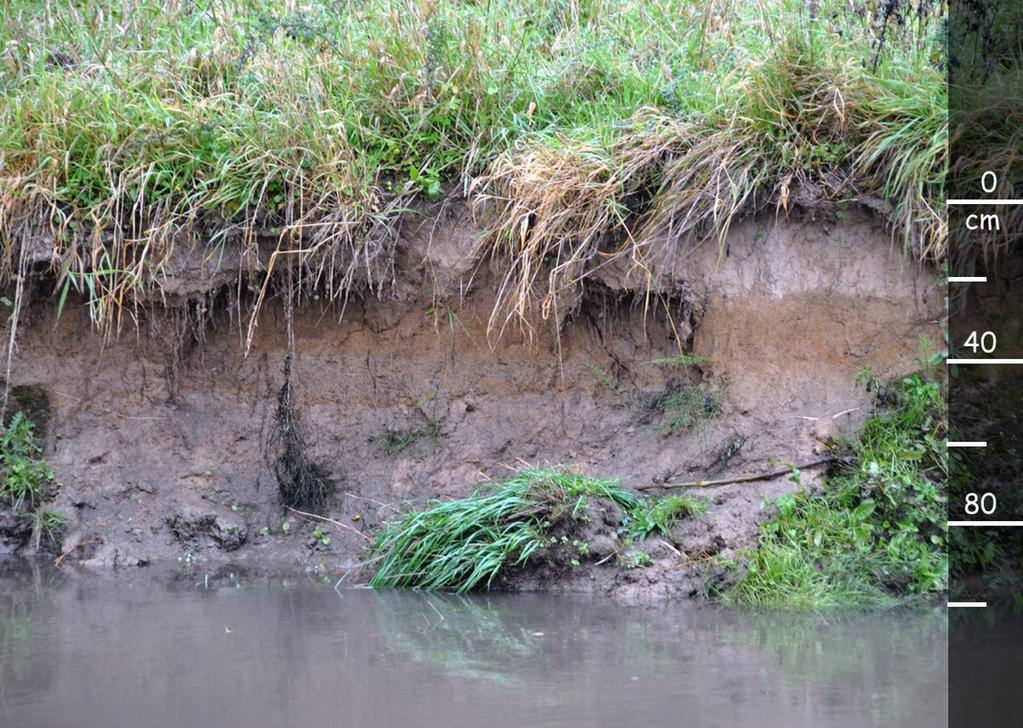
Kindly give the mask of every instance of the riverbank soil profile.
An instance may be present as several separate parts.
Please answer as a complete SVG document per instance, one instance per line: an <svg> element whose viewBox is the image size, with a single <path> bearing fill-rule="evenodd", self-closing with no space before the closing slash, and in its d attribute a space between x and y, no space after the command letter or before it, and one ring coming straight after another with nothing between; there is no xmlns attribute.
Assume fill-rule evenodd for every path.
<svg viewBox="0 0 1023 728"><path fill-rule="evenodd" d="M188 311L161 311L137 334L98 343L84 311L67 310L59 319L48 306L24 311L12 386L41 389L48 403L44 447L62 485L52 503L70 518L60 549L89 567L132 567L183 556L262 569L357 565L374 530L408 499L465 497L485 479L503 480L522 462L566 467L583 474L616 478L629 487L769 471L822 458L829 439L851 435L872 409L872 396L854 382L865 365L884 378L912 371L922 337L935 340L944 295L932 273L899 257L873 214L852 209L839 224L826 218L775 222L773 215L736 224L723 262L714 246L686 257L683 272L664 271L664 292L633 291L619 284L613 271L595 281L570 321L555 333L488 346L486 324L493 303L485 288L448 304L438 278L460 279L444 262L461 257L475 242L465 217L444 208L398 240L399 254L413 271L394 265L400 298L349 302L342 320L314 305L296 307L291 314L291 394L300 409L307 457L336 488L317 518L281 506L268 432L274 429L290 339L285 315L264 315L247 351L228 310L191 323ZM764 515L761 501L812 484L826 471L818 466L796 484L789 473L764 480L707 490L708 513L652 546L670 577L622 576L613 563L606 578L561 579L549 587L699 592L698 562L752 545ZM700 391L693 426L673 431L658 403L690 388ZM677 334L683 331L701 362L677 366ZM202 346L190 342L192 326L201 326ZM433 273L421 273L423 255Z"/></svg>
<svg viewBox="0 0 1023 728"><path fill-rule="evenodd" d="M728 623L728 609L808 611L903 607L922 620L949 597L948 349L949 267L988 265L998 247L952 248L944 203L948 173L980 178L986 161L949 156L949 70L970 49L944 2L546 1L103 0L85 4L11 0L0 18L0 380L0 557L8 566L12 620L79 584L183 583L220 594L262 583L274 611L294 579L379 595L348 621L427 607L429 630L516 621L486 601L557 594L586 620L606 609L658 609L719 611L671 613L698 629ZM912 711L885 692L870 719L881 725L912 725ZM0 717L13 641L18 620L0 623ZM404 617L361 645L374 649L410 627ZM814 708L805 718L851 725L851 714ZM516 626L505 641L533 660L536 628L522 646ZM945 634L930 621L923 630L929 651Z"/></svg>

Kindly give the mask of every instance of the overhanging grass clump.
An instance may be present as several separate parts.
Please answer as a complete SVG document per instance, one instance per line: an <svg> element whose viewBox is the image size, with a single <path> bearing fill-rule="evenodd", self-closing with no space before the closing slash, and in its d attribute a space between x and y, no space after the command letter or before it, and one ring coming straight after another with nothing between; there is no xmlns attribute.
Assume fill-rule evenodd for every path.
<svg viewBox="0 0 1023 728"><path fill-rule="evenodd" d="M228 250L265 281L287 266L301 273L302 282L341 299L353 288L376 290L388 280L389 228L413 197L434 197L451 188L472 192L488 231L476 254L500 259L504 270L493 327L531 314L558 315L559 299L597 268L621 260L644 269L659 246L723 237L734 217L771 204L785 209L803 199L835 199L867 192L885 198L894 228L913 253L940 258L945 244L940 212L927 200L942 200L947 132L944 111L940 3L817 2L697 3L681 0L653 3L553 2L549 0L409 3L389 0L349 3L225 0L216 3L110 0L81 5L11 0L0 20L0 284L21 268L50 266L59 296L78 290L99 326L115 324L121 311L158 291L177 248L194 246L215 261Z"/></svg>
<svg viewBox="0 0 1023 728"><path fill-rule="evenodd" d="M765 48L742 69L731 68L725 85L731 96L697 115L674 113L662 106L646 105L599 137L590 129L528 137L500 155L475 182L475 201L489 227L477 249L506 262L491 325L500 329L515 318L530 332L530 315L563 317L587 276L616 263L643 280L649 280L655 264L708 241L723 245L733 220L766 208L787 214L793 207L843 203L869 196L884 202L893 236L905 250L922 259L943 260L947 235L942 209L947 158L947 100L941 78L926 67L902 65L874 75L853 61L855 46L817 37L812 26L802 32L789 32L779 44Z"/></svg>
<svg viewBox="0 0 1023 728"><path fill-rule="evenodd" d="M746 574L726 596L729 601L746 604L815 607L887 604L902 596L936 594L948 589L948 567L945 481L947 465L945 409L940 384L918 373L879 390L877 411L864 425L859 438L850 445L856 461L827 482L824 492L802 492L777 499L777 515L762 528L758 545L739 560ZM876 381L868 377L868 387L878 390Z"/></svg>
<svg viewBox="0 0 1023 728"><path fill-rule="evenodd" d="M606 500L621 510L620 531L625 543L643 539L655 532L666 533L679 518L702 514L705 504L692 497L669 496L663 499L641 499L621 487L617 482L550 470L524 470L499 485L486 485L467 498L445 502L434 501L386 525L372 547L380 561L370 584L375 587L411 587L428 590L448 590L460 592L491 588L507 569L522 565L559 541L552 534L568 521L589 522L591 501ZM582 556L588 552L585 542L573 542L562 532L561 541L572 544Z"/></svg>

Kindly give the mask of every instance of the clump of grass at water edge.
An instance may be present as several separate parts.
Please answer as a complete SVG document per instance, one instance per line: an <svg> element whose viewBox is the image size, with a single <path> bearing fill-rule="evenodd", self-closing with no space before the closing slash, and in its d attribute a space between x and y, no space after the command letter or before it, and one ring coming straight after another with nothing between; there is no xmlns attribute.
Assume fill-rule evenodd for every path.
<svg viewBox="0 0 1023 728"><path fill-rule="evenodd" d="M876 395L876 407L857 438L849 443L852 461L839 467L820 492L806 490L774 500L775 516L762 527L757 545L730 565L743 576L722 595L727 603L805 608L894 604L900 601L933 597L948 589L948 569L945 480L948 469L945 410L941 385L922 372L882 386L867 372L861 379Z"/></svg>
<svg viewBox="0 0 1023 728"><path fill-rule="evenodd" d="M543 557L547 550L563 546L574 552L573 567L587 556L588 546L584 540L571 537L573 524L587 524L598 506L621 511L617 525L623 550L639 543L654 532L666 533L679 518L699 515L706 509L701 499L685 496L640 498L613 481L583 476L556 470L521 470L502 483L482 486L471 497L444 502L432 501L384 525L372 548L377 568L370 584L375 587L411 587L420 589L464 592L494 587L509 570Z"/></svg>
<svg viewBox="0 0 1023 728"><path fill-rule="evenodd" d="M15 524L8 530L19 531L27 530L28 540L34 551L43 546L54 546L66 525L66 515L43 508L43 503L52 494L50 487L54 481L54 474L41 457L42 449L36 440L33 423L19 411L12 416L0 436L0 516L7 515Z"/></svg>

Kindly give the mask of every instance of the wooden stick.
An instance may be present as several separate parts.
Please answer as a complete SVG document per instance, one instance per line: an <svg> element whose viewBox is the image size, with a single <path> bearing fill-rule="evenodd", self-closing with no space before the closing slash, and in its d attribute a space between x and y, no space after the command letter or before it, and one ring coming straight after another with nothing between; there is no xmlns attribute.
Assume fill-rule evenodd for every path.
<svg viewBox="0 0 1023 728"><path fill-rule="evenodd" d="M372 540L369 536L355 528L334 519L303 511L288 506L284 506L289 510L301 516L322 521L337 526L363 538L368 541Z"/></svg>
<svg viewBox="0 0 1023 728"><path fill-rule="evenodd" d="M88 545L100 543L100 539L92 539L79 542L66 551L62 553L54 560L53 565L54 567L59 568L66 557L79 548Z"/></svg>
<svg viewBox="0 0 1023 728"><path fill-rule="evenodd" d="M657 489L694 488L703 487L712 487L730 484L758 481L777 477L791 473L793 469L804 469L842 460L844 459L836 456L829 456L812 461L768 472L723 479L697 481L677 483L663 483L636 487L641 491Z"/></svg>

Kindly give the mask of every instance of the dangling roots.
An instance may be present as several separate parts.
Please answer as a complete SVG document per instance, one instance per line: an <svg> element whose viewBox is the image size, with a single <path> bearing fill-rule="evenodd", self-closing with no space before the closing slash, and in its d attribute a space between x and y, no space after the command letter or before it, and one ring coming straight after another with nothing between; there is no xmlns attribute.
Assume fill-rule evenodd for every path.
<svg viewBox="0 0 1023 728"><path fill-rule="evenodd" d="M311 461L306 454L307 446L302 434L293 403L291 383L291 353L285 357L284 370L284 382L278 394L275 431L271 434L267 452L271 457L276 453L273 465L281 502L284 506L316 513L322 512L335 490L335 483L328 478L322 468Z"/></svg>

